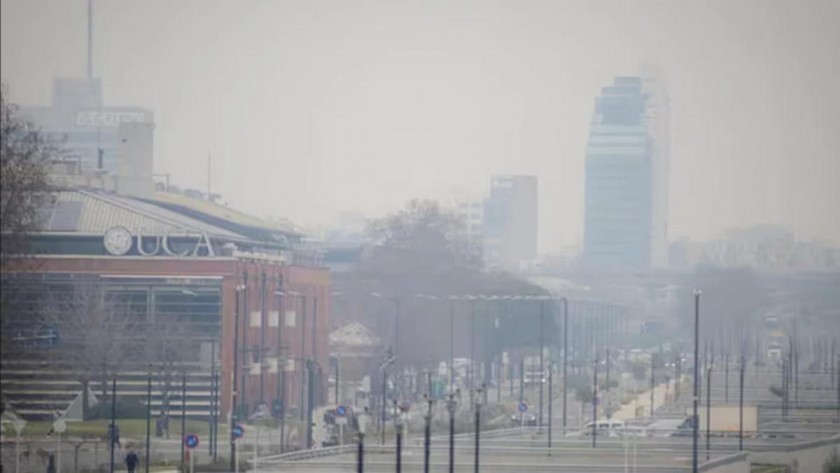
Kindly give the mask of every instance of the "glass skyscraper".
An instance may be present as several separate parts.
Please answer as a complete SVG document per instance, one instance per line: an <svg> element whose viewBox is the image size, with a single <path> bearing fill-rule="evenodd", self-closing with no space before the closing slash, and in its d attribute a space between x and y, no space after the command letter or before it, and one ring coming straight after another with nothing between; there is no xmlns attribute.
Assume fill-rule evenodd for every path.
<svg viewBox="0 0 840 473"><path fill-rule="evenodd" d="M591 267L603 267L645 269L655 264L664 251L666 227L665 214L667 207L667 126L663 126L667 118L667 108L648 81L640 77L617 77L612 85L603 88L595 103L595 110L591 124L586 154L585 183L584 263Z"/></svg>

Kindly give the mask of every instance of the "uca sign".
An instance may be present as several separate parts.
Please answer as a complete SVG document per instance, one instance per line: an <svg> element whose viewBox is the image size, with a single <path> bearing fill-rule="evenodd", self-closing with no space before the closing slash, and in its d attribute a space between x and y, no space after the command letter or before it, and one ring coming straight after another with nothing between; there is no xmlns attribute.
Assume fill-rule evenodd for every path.
<svg viewBox="0 0 840 473"><path fill-rule="evenodd" d="M137 253L142 256L198 257L215 257L214 251L208 236L205 232L176 234L169 232L159 235L144 235L142 231L138 232L134 235L126 228L118 226L107 229L103 238L104 247L108 253L118 256L126 255L132 247L136 247ZM169 240L175 238L182 240L194 240L196 244L185 246L181 243L182 250L176 251L172 247Z"/></svg>

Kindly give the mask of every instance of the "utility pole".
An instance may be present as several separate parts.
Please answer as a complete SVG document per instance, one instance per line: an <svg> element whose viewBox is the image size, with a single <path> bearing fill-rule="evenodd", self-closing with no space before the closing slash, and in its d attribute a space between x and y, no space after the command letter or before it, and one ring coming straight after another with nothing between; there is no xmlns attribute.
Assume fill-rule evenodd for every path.
<svg viewBox="0 0 840 473"><path fill-rule="evenodd" d="M655 378L654 359L654 355L652 352L651 357L651 367L650 390L650 412L651 418L655 417Z"/></svg>
<svg viewBox="0 0 840 473"><path fill-rule="evenodd" d="M396 472L401 473L402 443L402 429L403 427L402 420L398 420L396 427ZM394 414L396 418L399 415L398 412L397 400L395 398L393 402L394 408Z"/></svg>
<svg viewBox="0 0 840 473"><path fill-rule="evenodd" d="M116 412L116 396L117 384L116 375L114 372L112 380L112 394L111 417L111 429L109 442L110 446L110 473L115 472L115 445L117 437Z"/></svg>
<svg viewBox="0 0 840 473"><path fill-rule="evenodd" d="M553 375L554 367L552 363L549 364L548 381L548 455L551 456L552 440L552 421L553 411L552 407L553 401Z"/></svg>
<svg viewBox="0 0 840 473"><path fill-rule="evenodd" d="M538 432L540 432L543 424L543 409L544 387L544 377L545 373L544 368L544 339L545 303L544 299L540 301L539 341L540 346L539 359L539 409Z"/></svg>
<svg viewBox="0 0 840 473"><path fill-rule="evenodd" d="M449 421L449 473L454 473L455 458L454 451L455 418L455 412L456 408L455 399L455 394L454 390L450 390L448 408L450 416Z"/></svg>
<svg viewBox="0 0 840 473"><path fill-rule="evenodd" d="M609 398L610 380L610 350L608 347L606 350L606 367L605 386L604 391L605 405L604 409L607 419L610 420L611 418Z"/></svg>
<svg viewBox="0 0 840 473"><path fill-rule="evenodd" d="M706 404L707 402L706 419L706 432L707 462L710 458L710 444L711 438L710 434L711 406L711 381L713 361L713 354L712 357L712 361L707 368L707 381L706 385L707 391Z"/></svg>
<svg viewBox="0 0 840 473"><path fill-rule="evenodd" d="M480 415L482 403L481 399L482 391L487 387L483 384L478 393L478 399L475 406L475 440L474 463L474 472L479 473L480 457Z"/></svg>
<svg viewBox="0 0 840 473"><path fill-rule="evenodd" d="M429 473L430 463L430 445L432 412L433 406L433 401L431 397L431 393L426 395L428 406L427 416L426 414L425 418L424 445L424 473Z"/></svg>
<svg viewBox="0 0 840 473"><path fill-rule="evenodd" d="M743 451L743 414L744 386L745 364L745 359L743 355L741 357L739 380L739 451Z"/></svg>
<svg viewBox="0 0 840 473"><path fill-rule="evenodd" d="M699 311L701 293L698 289L694 291L695 305L694 356L694 380L693 403L693 417L692 468L692 473L698 473L698 431L699 424L698 417L699 378Z"/></svg>
<svg viewBox="0 0 840 473"><path fill-rule="evenodd" d="M449 379L448 381L450 390L454 384L454 336L455 314L455 296L451 296L450 301L450 333L449 360Z"/></svg>
<svg viewBox="0 0 840 473"><path fill-rule="evenodd" d="M593 396L592 400L593 408L592 436L592 447L595 448L596 446L597 428L597 416L598 392L597 379L598 363L599 361L596 352L593 373Z"/></svg>
<svg viewBox="0 0 840 473"><path fill-rule="evenodd" d="M724 359L725 369L725 404L729 405L728 404L729 396L729 384L728 380L729 376L729 355L727 351L724 356L725 360Z"/></svg>
<svg viewBox="0 0 840 473"><path fill-rule="evenodd" d="M152 376L151 363L148 368L147 389L147 400L146 413L146 434L145 457L145 472L149 473L150 453L150 442L151 420L151 409L152 387Z"/></svg>
<svg viewBox="0 0 840 473"><path fill-rule="evenodd" d="M562 422L563 430L565 436L567 423L567 393L568 389L567 374L568 350L568 301L564 296L561 300L563 307L563 314L564 326L563 331L564 335L563 352L563 418Z"/></svg>

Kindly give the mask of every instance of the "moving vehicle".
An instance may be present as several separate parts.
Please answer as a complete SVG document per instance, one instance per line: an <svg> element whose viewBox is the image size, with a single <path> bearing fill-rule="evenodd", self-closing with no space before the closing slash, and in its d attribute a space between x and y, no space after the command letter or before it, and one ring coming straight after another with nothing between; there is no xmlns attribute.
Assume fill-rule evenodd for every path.
<svg viewBox="0 0 840 473"><path fill-rule="evenodd" d="M738 406L712 406L709 427L709 436L738 436L740 429L740 412ZM758 433L757 406L743 406L743 436L750 437L754 436ZM673 436L684 436L691 435L693 427L692 417L688 415ZM706 407L698 407L699 434L705 436L707 431L706 416Z"/></svg>
<svg viewBox="0 0 840 473"><path fill-rule="evenodd" d="M599 436L608 436L612 437L616 436L620 436L626 427L624 422L619 420L612 420L602 419L597 422L596 433ZM582 436L592 436L593 422L589 422L582 427L581 432Z"/></svg>

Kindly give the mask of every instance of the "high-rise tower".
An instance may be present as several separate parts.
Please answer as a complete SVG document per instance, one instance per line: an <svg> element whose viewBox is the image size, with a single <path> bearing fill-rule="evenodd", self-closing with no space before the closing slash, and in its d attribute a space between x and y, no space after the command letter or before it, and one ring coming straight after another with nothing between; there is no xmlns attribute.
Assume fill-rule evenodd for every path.
<svg viewBox="0 0 840 473"><path fill-rule="evenodd" d="M584 245L584 263L596 267L644 269L664 263L667 231L668 139L668 117L667 98L655 84L640 77L617 77L612 85L603 88L595 103L595 110L591 124L586 155Z"/></svg>

